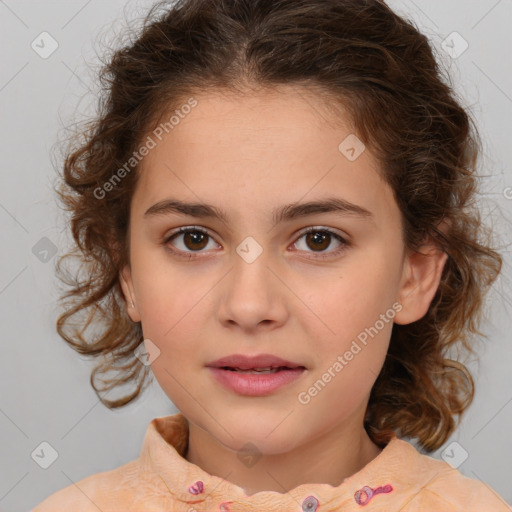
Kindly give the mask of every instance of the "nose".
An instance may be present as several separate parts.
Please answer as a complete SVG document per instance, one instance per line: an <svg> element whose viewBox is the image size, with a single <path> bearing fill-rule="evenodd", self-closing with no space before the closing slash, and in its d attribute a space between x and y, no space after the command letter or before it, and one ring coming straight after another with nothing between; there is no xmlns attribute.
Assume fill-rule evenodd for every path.
<svg viewBox="0 0 512 512"><path fill-rule="evenodd" d="M241 244L233 255L232 266L219 289L220 298L217 313L220 322L227 326L236 326L248 333L253 333L260 329L271 330L284 324L289 315L287 304L291 293L285 284L286 280L283 269L276 259L271 257L270 250L256 250L256 246L251 246L249 241L247 245Z"/></svg>

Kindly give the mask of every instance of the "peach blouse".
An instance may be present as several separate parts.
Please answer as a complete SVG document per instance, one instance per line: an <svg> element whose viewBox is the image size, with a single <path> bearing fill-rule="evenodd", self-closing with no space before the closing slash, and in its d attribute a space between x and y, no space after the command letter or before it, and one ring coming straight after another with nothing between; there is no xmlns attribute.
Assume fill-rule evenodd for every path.
<svg viewBox="0 0 512 512"><path fill-rule="evenodd" d="M115 469L91 475L51 495L30 512L194 512L229 511L260 512L265 511L288 512L392 512L511 512L512 508L492 489L480 481L466 477L447 463L420 453L413 445L394 436L378 456L353 475L347 478L337 487L326 484L302 484L285 493L262 491L249 496L245 494L244 489L219 477L211 475L185 459L188 440L188 423L182 413L154 418L147 429L139 457Z"/></svg>

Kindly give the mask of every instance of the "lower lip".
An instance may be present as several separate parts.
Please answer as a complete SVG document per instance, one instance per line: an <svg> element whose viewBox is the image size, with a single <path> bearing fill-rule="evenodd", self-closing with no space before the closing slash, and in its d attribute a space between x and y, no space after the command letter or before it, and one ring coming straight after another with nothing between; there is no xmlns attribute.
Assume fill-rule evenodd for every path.
<svg viewBox="0 0 512 512"><path fill-rule="evenodd" d="M273 373L253 374L221 369L222 368L208 367L212 372L214 377L222 384L238 394L250 396L262 396L270 394L279 388L299 378L304 372L306 368L299 368L283 370Z"/></svg>

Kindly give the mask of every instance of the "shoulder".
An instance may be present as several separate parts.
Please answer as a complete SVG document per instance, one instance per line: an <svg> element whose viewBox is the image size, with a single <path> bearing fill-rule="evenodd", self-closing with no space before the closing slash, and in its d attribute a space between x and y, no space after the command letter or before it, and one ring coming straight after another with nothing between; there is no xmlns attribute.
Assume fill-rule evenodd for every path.
<svg viewBox="0 0 512 512"><path fill-rule="evenodd" d="M137 461L131 461L115 469L91 475L52 494L45 499L29 512L61 512L72 510L76 512L98 512L98 510L107 511L117 507L133 503L133 490L137 488L136 481L140 478Z"/></svg>
<svg viewBox="0 0 512 512"><path fill-rule="evenodd" d="M466 476L446 462L416 451L413 479L414 483L409 490L411 491L402 512L410 512L430 510L433 506L448 512L512 512L512 509L498 493L484 482ZM415 450L417 449L410 445Z"/></svg>
<svg viewBox="0 0 512 512"><path fill-rule="evenodd" d="M438 498L454 507L453 511L476 512L490 511L497 512L512 512L512 509L498 493L491 487L482 481L465 476L457 470L446 463L442 463L448 466L445 471L434 477L430 483L425 486L426 492L432 496Z"/></svg>

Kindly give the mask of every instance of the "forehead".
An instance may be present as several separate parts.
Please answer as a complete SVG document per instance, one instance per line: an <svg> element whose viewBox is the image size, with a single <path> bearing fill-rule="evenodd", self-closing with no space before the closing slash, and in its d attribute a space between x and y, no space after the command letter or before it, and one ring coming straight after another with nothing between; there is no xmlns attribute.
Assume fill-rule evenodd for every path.
<svg viewBox="0 0 512 512"><path fill-rule="evenodd" d="M223 90L213 91L194 96L198 105L180 123L180 138L195 137L197 133L208 134L217 140L227 141L229 136L236 134L238 138L249 138L255 143L260 142L266 146L270 143L283 144L289 142L291 146L296 141L296 137L304 137L311 138L315 132L319 135L334 128L350 130L350 118L339 103L334 111L334 103L328 103L327 97L314 89L291 86L281 86L274 89L265 89L241 93ZM243 147L247 151L249 147Z"/></svg>
<svg viewBox="0 0 512 512"><path fill-rule="evenodd" d="M311 145L324 152L327 145L337 151L340 136L344 133L351 133L350 120L340 105L334 110L333 103L327 104L327 97L314 89L292 86L281 86L274 89L263 89L241 93L223 90L212 90L208 92L192 95L196 105L192 110L186 104L191 100L183 98L181 102L185 114L171 116L173 112L161 116L163 121L156 127L157 151L152 150L148 157L144 159L143 165L153 163L154 157L162 155L164 145L175 150L185 146L199 150L188 154L189 159L205 157L201 150L208 150L210 155L218 155L221 149L226 158L238 157L244 159L255 157L260 161L268 155L275 158L276 153L281 153L289 159L292 153L300 158L311 150ZM173 118L173 126L164 121ZM178 106L173 111L178 112L182 109Z"/></svg>
<svg viewBox="0 0 512 512"><path fill-rule="evenodd" d="M354 135L349 118L338 110L329 112L325 102L310 91L292 88L239 95L214 92L194 96L197 103L168 133L164 133L142 162L138 195L148 207L169 195L175 197L179 195L221 206L224 201L236 206L236 195L244 197L238 205L246 209L248 205L270 211L276 206L304 199L310 200L336 194L379 214L393 198L388 186L380 179L378 163L367 148L354 160L349 160L340 149L340 144Z"/></svg>

